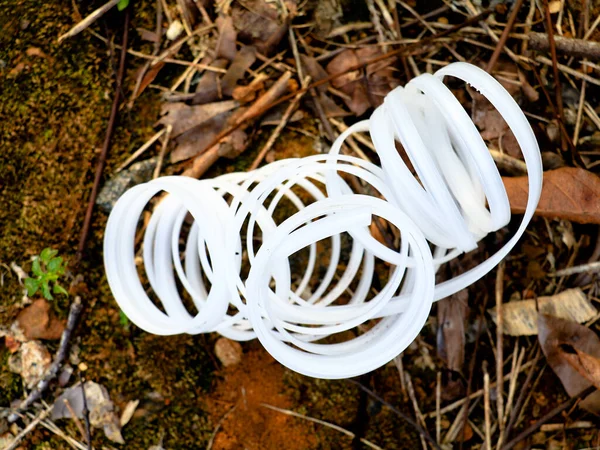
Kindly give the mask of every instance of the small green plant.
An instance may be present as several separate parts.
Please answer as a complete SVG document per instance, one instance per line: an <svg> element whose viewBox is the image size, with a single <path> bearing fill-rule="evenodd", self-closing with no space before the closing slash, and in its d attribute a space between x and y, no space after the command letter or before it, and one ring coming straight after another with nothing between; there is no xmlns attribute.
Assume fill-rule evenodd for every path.
<svg viewBox="0 0 600 450"><path fill-rule="evenodd" d="M57 251L49 248L45 248L40 255L34 258L32 266L33 277L28 278L24 280L25 286L29 297L35 295L40 289L43 295L48 301L53 299L52 293L64 295L68 297L68 293L63 287L59 285L57 281L65 272L65 266L61 257L56 257Z"/></svg>

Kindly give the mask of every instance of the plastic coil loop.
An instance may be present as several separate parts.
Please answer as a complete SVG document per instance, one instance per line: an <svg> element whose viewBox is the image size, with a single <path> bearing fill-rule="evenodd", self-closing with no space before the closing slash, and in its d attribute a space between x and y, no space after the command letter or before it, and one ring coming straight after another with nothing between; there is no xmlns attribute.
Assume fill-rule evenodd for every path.
<svg viewBox="0 0 600 450"><path fill-rule="evenodd" d="M426 321L433 302L459 291L485 275L505 257L525 231L540 198L542 181L541 157L533 131L517 104L497 81L481 69L465 63L453 63L432 75L426 73L389 93L372 117L349 128L334 142L329 154L274 162L250 173L235 173L201 181L183 177L164 177L132 188L119 199L108 220L104 242L104 257L107 277L116 301L132 322L150 333L163 334L217 332L234 340L258 339L277 360L298 373L321 378L343 378L359 375L382 366L403 351L415 339ZM475 248L483 237L509 224L510 207L503 183L484 141L460 103L444 83L444 77L455 77L471 85L490 101L508 123L520 146L528 168L529 184L528 205L516 234L495 254L473 269L435 286L435 271L444 263ZM340 153L343 141L353 133L369 131L382 166ZM151 300L138 273L134 250L139 221L150 199L163 194L145 227L142 256L145 275L157 301ZM393 248L378 241L369 230L374 218L394 226L399 238ZM400 143L410 166L396 149ZM376 277L379 281L376 291L373 286Z"/></svg>

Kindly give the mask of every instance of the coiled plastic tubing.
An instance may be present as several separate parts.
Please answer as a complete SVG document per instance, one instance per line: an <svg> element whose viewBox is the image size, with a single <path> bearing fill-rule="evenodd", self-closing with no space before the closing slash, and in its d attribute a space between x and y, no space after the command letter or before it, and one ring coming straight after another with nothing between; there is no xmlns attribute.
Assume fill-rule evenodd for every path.
<svg viewBox="0 0 600 450"><path fill-rule="evenodd" d="M540 198L542 183L542 166L539 148L532 130L521 109L497 81L481 69L465 63L453 63L431 75L426 73L389 93L370 119L353 125L336 140L328 154L279 161L247 173L233 173L202 181L184 177L165 177L131 188L117 202L107 222L104 243L104 258L107 277L115 299L131 321L148 332L161 335L214 332L239 341L258 338L275 359L291 369L309 376L333 379L360 375L382 366L406 349L424 326L433 302L463 289L485 275L505 257L525 231ZM467 113L444 83L445 76L463 80L484 95L502 115L518 141L528 168L529 187L527 208L516 234L496 253L475 268L436 285L435 272L443 264L465 252L473 251L484 236L507 225L511 216L507 193L487 147ZM343 143L352 133L369 131L382 166L339 153ZM136 232L149 200L163 194L145 226L142 255L145 278L153 294L149 297L135 262ZM396 246L385 245L370 232L374 216L399 230ZM413 168L406 165L395 146L400 142Z"/></svg>

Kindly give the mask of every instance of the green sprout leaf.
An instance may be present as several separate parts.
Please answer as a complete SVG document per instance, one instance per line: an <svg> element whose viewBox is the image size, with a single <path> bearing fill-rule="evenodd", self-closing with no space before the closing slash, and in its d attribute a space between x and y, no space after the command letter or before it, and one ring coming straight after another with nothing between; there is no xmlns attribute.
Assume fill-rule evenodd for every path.
<svg viewBox="0 0 600 450"><path fill-rule="evenodd" d="M129 0L120 0L117 5L117 7L119 11L123 11L129 4Z"/></svg>
<svg viewBox="0 0 600 450"><path fill-rule="evenodd" d="M61 257L55 257L50 260L47 267L49 272L58 273L62 270L61 266L63 261Z"/></svg>
<svg viewBox="0 0 600 450"><path fill-rule="evenodd" d="M129 326L129 320L128 318L123 311L119 311L119 319L120 323L123 327L127 329Z"/></svg>
<svg viewBox="0 0 600 450"><path fill-rule="evenodd" d="M41 288L43 296L48 300L52 300L54 298L53 297L50 290L49 284L47 280L43 280L45 281L42 281Z"/></svg>
<svg viewBox="0 0 600 450"><path fill-rule="evenodd" d="M60 294L68 297L68 293L63 287L58 284L54 284L53 289L53 293L58 294Z"/></svg>
<svg viewBox="0 0 600 450"><path fill-rule="evenodd" d="M26 278L24 281L25 286L27 290L27 295L31 297L31 296L36 295L35 294L39 288L40 284L40 280L33 278Z"/></svg>
<svg viewBox="0 0 600 450"><path fill-rule="evenodd" d="M42 270L39 257L37 257L33 260L32 267L32 273L38 277L40 277L44 275L44 273Z"/></svg>
<svg viewBox="0 0 600 450"><path fill-rule="evenodd" d="M59 252L50 248L46 248L41 252L40 257L40 259L46 264L48 264L51 259Z"/></svg>

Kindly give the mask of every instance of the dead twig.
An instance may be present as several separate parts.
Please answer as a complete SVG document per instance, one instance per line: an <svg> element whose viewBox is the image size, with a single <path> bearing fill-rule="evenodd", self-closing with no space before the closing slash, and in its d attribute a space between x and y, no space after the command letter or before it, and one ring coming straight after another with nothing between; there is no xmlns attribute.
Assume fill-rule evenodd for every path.
<svg viewBox="0 0 600 450"><path fill-rule="evenodd" d="M62 35L57 39L59 43L66 39L74 36L78 34L87 28L98 19L111 9L118 4L120 0L111 0L94 11L73 27L66 33Z"/></svg>
<svg viewBox="0 0 600 450"><path fill-rule="evenodd" d="M85 426L86 439L88 447L88 450L92 450L91 435L90 412L87 403L87 399L85 391L85 378L84 380L79 372L79 378L82 395L83 405L83 415Z"/></svg>
<svg viewBox="0 0 600 450"><path fill-rule="evenodd" d="M540 418L537 422L526 429L503 447L503 450L510 450L518 443L526 439L538 430L547 422L566 410L571 408L581 399L596 391L595 386L590 386L575 396L556 407Z"/></svg>
<svg viewBox="0 0 600 450"><path fill-rule="evenodd" d="M493 10L487 9L481 13L474 16L459 24L449 28L439 33L434 34L422 39L418 42L410 44L405 47L393 50L348 68L345 70L316 81L294 93L282 97L277 100L261 103L261 107L249 108L244 115L237 120L236 123L220 132L210 143L207 147L210 149L194 161L194 167L186 170L182 175L194 177L200 177L218 158L218 148L217 144L224 138L242 126L248 121L261 115L270 109L292 99L298 94L305 92L327 83L347 73L359 70L369 65L422 48L441 38L452 34L474 23L480 22L488 16Z"/></svg>
<svg viewBox="0 0 600 450"><path fill-rule="evenodd" d="M426 430L413 420L407 415L386 401L374 392L369 389L365 386L358 382L352 379L348 379L347 381L358 386L358 387L380 403L385 406L391 411L407 422L410 425L429 442L431 446L437 450L442 450L440 446L437 443Z"/></svg>
<svg viewBox="0 0 600 450"><path fill-rule="evenodd" d="M503 381L503 367L504 363L503 350L503 312L504 276L504 271L505 263L501 262L498 266L496 277L495 289L496 309L497 316L496 323L496 378L498 383L496 389L497 405L497 414L500 437L499 444L501 443L501 437L504 431L504 425L502 421L504 414Z"/></svg>
<svg viewBox="0 0 600 450"><path fill-rule="evenodd" d="M485 434L485 446L486 450L492 450L491 439L491 419L490 396L490 379L489 374L487 369L487 365L484 361L483 372L484 370L484 412Z"/></svg>
<svg viewBox="0 0 600 450"><path fill-rule="evenodd" d="M8 419L9 422L15 422L18 418L18 412L29 408L33 403L41 398L43 394L48 388L50 384L56 377L68 352L70 339L73 333L79 317L83 308L80 297L78 295L71 304L66 326L62 334L58 350L53 362L43 379L38 383L36 387L17 408L16 412L11 414Z"/></svg>
<svg viewBox="0 0 600 450"><path fill-rule="evenodd" d="M77 263L81 262L86 245L91 224L94 207L99 190L102 176L115 127L121 95L123 79L124 77L127 50L129 22L130 19L129 8L126 9L124 24L121 53L114 94L113 102L103 145L99 158L97 162L93 186L88 202L77 251Z"/></svg>
<svg viewBox="0 0 600 450"><path fill-rule="evenodd" d="M164 140L162 144L157 163L155 169L153 173L153 179L157 179L160 174L170 139L172 129L172 125L168 124L167 127L165 136Z"/></svg>
<svg viewBox="0 0 600 450"><path fill-rule="evenodd" d="M289 105L282 117L279 123L273 131L267 142L252 163L248 170L253 170L257 168L275 143L281 132L288 122L289 119L297 108L304 93L299 93ZM308 76L303 80L302 86L307 86L310 82L310 76Z"/></svg>
<svg viewBox="0 0 600 450"><path fill-rule="evenodd" d="M36 428L39 423L47 417L52 410L52 407L51 407L44 410L22 430L4 450L15 450L19 445L19 444L24 438L28 434Z"/></svg>
<svg viewBox="0 0 600 450"><path fill-rule="evenodd" d="M265 108L274 102L285 93L288 88L288 83L292 74L288 71L281 76L271 87L271 88L255 101L237 120L235 125L226 130L232 132L240 127L251 119L258 116L269 108ZM191 166L183 172L183 175L195 178L202 176L219 158L219 142L230 134L221 132L211 143L208 150L193 159ZM296 94L299 94L304 90L300 89Z"/></svg>
<svg viewBox="0 0 600 450"><path fill-rule="evenodd" d="M585 58L596 59L600 58L600 42L589 41L582 39L569 38L558 36L554 36L555 48L556 52L566 55L578 58ZM544 33L531 33L529 40L529 45L531 49L541 51L547 51L551 50L551 45L549 35Z"/></svg>
<svg viewBox="0 0 600 450"><path fill-rule="evenodd" d="M75 424L80 434L83 439L86 439L87 435L85 430L80 420L72 407L72 406L68 398L65 398L63 401L71 416L71 417Z"/></svg>
<svg viewBox="0 0 600 450"><path fill-rule="evenodd" d="M517 0L512 9L511 14L501 36L491 57L486 68L487 73L492 73L493 69L494 69L499 57L503 51L510 33L516 21L519 12L522 6L524 0Z"/></svg>
<svg viewBox="0 0 600 450"><path fill-rule="evenodd" d="M328 427L338 431L344 434L353 439L357 436L354 433L339 426L322 420L311 417L289 410L281 408L276 407L272 405L261 403L261 406L271 410L276 411L280 413L292 416ZM383 450L381 447L369 441L364 438L359 438L360 442L367 446L376 450Z"/></svg>

